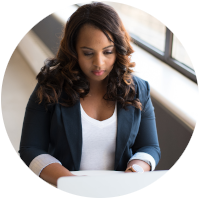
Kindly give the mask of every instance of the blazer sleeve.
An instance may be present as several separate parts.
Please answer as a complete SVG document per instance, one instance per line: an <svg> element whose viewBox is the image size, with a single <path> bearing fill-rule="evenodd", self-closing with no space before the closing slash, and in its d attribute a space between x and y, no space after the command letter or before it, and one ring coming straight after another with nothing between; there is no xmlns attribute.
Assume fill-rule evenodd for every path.
<svg viewBox="0 0 200 200"><path fill-rule="evenodd" d="M50 128L50 111L45 109L44 103L38 104L38 100L36 94L36 90L38 89L39 85L37 84L33 92L30 97L26 107L22 130L19 152L21 159L25 162L27 166L29 166L32 160L37 156L43 154L48 154L49 138L50 138L49 134Z"/></svg>
<svg viewBox="0 0 200 200"><path fill-rule="evenodd" d="M157 165L160 159L161 155L161 153L158 140L156 124L154 109L151 99L150 94L150 87L148 82L146 80L145 83L146 86L142 93L147 93L142 95L145 97L146 97L144 102L143 100L143 109L141 112L141 120L139 130L134 144L132 148L133 154L137 153L138 152L143 152L151 155L154 159Z"/></svg>

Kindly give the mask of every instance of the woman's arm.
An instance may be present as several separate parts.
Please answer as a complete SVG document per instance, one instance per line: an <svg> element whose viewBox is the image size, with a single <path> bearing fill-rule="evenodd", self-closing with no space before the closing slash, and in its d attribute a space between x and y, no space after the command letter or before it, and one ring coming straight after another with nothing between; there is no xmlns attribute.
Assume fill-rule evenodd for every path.
<svg viewBox="0 0 200 200"><path fill-rule="evenodd" d="M37 100L36 90L38 89L39 85L37 84L32 94L31 95L27 104L23 123L22 130L20 145L19 152L21 158L25 163L28 167L29 166L32 160L39 155L44 154L48 154L48 150L50 138L50 125L51 121L50 116L50 110L46 111L44 105L44 103L38 104Z"/></svg>
<svg viewBox="0 0 200 200"><path fill-rule="evenodd" d="M23 123L21 139L20 144L20 148L19 152L22 159L26 164L26 165L30 167L31 162L37 157L44 154L48 154L48 150L50 139L50 133L49 135L50 130L51 120L50 115L50 111L46 111L43 102L40 104L36 103L37 99L36 91L39 85L38 86L38 83L30 97L27 105ZM57 179L62 176L72 176L73 174L67 169L60 164L55 162L50 164L44 168L43 169L40 174L40 177L44 179L46 181L52 184L57 185Z"/></svg>
<svg viewBox="0 0 200 200"><path fill-rule="evenodd" d="M77 176L73 174L67 169L60 164L58 163L53 163L47 166L41 171L40 176L42 179L56 186L57 186L57 182L58 178L65 176Z"/></svg>
<svg viewBox="0 0 200 200"><path fill-rule="evenodd" d="M145 81L146 85L146 88L142 94L144 95L146 99L143 103L144 108L143 109L141 113L141 118L140 127L134 144L132 148L133 155L140 152L143 153L149 154L155 161L154 165L151 167L153 167L152 171L158 163L160 159L161 154L158 139L157 133L156 122L153 104L152 103L150 95L150 88L149 83ZM140 165L144 170L145 171L150 171L151 169L150 165L149 165L145 162L141 160L136 159L129 162L127 167L132 166L130 165L136 164Z"/></svg>

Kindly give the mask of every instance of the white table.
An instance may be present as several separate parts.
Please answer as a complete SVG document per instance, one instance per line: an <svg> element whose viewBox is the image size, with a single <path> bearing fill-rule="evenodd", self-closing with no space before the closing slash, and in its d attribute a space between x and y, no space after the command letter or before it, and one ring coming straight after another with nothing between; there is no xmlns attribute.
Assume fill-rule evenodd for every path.
<svg viewBox="0 0 200 200"><path fill-rule="evenodd" d="M95 170L93 171L87 170L83 171L72 171L72 173L79 176L75 176L63 177L59 178L57 184L57 188L67 192L73 194L86 197L101 198L114 197L123 195L128 194L143 188L147 186L158 179L168 171L166 170L160 171L156 171L140 173L126 173L123 171ZM88 176L81 176L86 175Z"/></svg>

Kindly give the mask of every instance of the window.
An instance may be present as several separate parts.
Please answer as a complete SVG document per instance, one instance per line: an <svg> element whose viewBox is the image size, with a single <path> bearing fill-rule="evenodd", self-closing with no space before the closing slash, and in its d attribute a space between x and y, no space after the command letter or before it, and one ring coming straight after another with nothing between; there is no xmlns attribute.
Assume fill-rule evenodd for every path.
<svg viewBox="0 0 200 200"><path fill-rule="evenodd" d="M186 65L192 69L193 69L191 61L184 48L178 39L175 35L173 35L173 39L172 54L172 58L173 58Z"/></svg>
<svg viewBox="0 0 200 200"><path fill-rule="evenodd" d="M164 25L159 21L152 16L140 10L130 6L123 4L111 2L103 2L111 6L117 11L125 26L127 30L128 31L133 34L137 37L153 46L158 49L164 52L165 46L165 35L166 29Z"/></svg>
<svg viewBox="0 0 200 200"><path fill-rule="evenodd" d="M166 26L149 14L142 11L134 7L119 3L105 1L103 2L113 7L117 12L122 20L134 43L135 43L139 46L155 56L175 69L193 81L197 83L196 76L190 60L183 46L176 37ZM84 3L76 5L79 6L84 5L82 4ZM86 3L91 3L90 1Z"/></svg>

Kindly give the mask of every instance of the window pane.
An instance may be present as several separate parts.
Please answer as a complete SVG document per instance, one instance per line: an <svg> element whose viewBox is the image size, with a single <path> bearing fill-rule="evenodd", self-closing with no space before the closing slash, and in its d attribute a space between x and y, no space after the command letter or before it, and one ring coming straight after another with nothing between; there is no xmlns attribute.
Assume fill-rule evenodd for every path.
<svg viewBox="0 0 200 200"><path fill-rule="evenodd" d="M191 61L184 48L178 39L174 34L173 36L173 41L172 54L172 58L173 58L184 64L193 69L193 67Z"/></svg>
<svg viewBox="0 0 200 200"><path fill-rule="evenodd" d="M87 1L85 2L77 3L77 5L81 6L85 4L89 4L93 2L91 1Z"/></svg>
<svg viewBox="0 0 200 200"><path fill-rule="evenodd" d="M152 16L138 9L134 8L134 7L119 3L109 2L105 1L104 3L105 3L111 6L116 10L123 22L127 30L146 42L160 50L164 52L165 46L165 37L166 29L165 25Z"/></svg>

